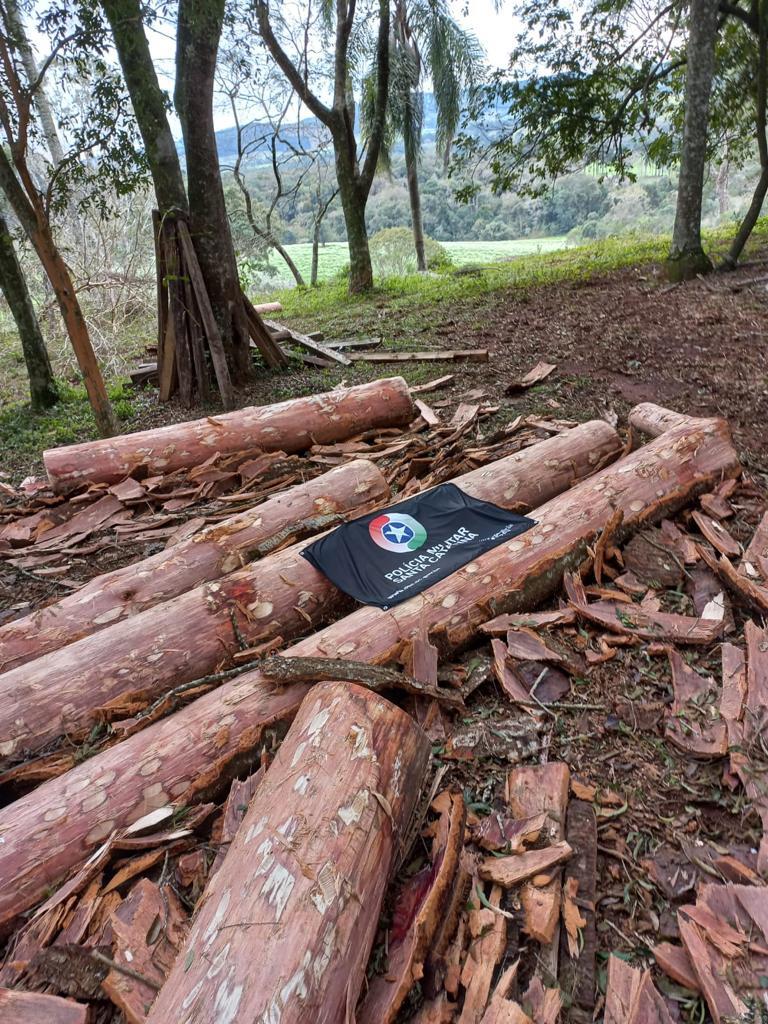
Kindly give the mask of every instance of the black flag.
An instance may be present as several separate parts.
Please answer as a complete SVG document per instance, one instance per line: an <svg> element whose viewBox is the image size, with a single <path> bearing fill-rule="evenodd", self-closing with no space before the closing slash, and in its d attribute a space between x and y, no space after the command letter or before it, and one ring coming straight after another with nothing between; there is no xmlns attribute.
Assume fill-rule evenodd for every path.
<svg viewBox="0 0 768 1024"><path fill-rule="evenodd" d="M452 483L446 483L415 497L346 523L304 549L302 554L339 588L360 602L386 609L407 599L443 579L480 555L535 525L535 520L507 511L493 504L470 497Z"/></svg>

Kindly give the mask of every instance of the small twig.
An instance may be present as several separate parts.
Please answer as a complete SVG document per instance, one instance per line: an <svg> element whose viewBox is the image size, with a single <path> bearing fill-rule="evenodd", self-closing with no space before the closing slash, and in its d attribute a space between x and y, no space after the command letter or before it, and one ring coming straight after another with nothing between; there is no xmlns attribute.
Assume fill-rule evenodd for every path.
<svg viewBox="0 0 768 1024"><path fill-rule="evenodd" d="M92 958L108 967L133 979L156 991L161 990L162 984L141 974L141 973L129 967L116 962L97 950L91 950L91 956Z"/></svg>

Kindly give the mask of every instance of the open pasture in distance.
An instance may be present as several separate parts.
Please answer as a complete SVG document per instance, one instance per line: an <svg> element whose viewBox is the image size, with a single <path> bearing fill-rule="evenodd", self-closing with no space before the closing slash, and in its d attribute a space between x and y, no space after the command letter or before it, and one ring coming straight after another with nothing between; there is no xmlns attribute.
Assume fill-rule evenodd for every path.
<svg viewBox="0 0 768 1024"><path fill-rule="evenodd" d="M516 256L547 252L568 247L569 243L565 236L493 241L450 241L441 243L448 252L456 266L492 263ZM328 243L320 247L319 260L319 277L322 282L333 278L348 262L348 252L346 243ZM311 243L294 243L285 247L308 283L311 269ZM289 285L293 282L290 273L281 259L274 252L270 257L270 262L276 269L277 275L273 280L275 285Z"/></svg>

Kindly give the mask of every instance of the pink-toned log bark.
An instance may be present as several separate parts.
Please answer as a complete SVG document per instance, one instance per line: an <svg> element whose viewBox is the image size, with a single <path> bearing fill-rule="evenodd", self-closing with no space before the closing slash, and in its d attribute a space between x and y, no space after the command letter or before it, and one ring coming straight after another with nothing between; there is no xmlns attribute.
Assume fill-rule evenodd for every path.
<svg viewBox="0 0 768 1024"><path fill-rule="evenodd" d="M21 754L37 752L64 734L75 739L90 730L106 706L123 717L135 713L135 703L144 704L174 687L209 674L238 647L232 617L240 637L251 646L277 636L289 640L341 614L350 601L300 555L307 540L115 624L0 676L0 767ZM620 445L615 431L602 421L594 421L456 479L456 483L471 495L503 505L530 508L542 494L550 497L589 473L597 460L614 456Z"/></svg>
<svg viewBox="0 0 768 1024"><path fill-rule="evenodd" d="M486 621L499 614L530 609L559 588L564 572L578 565L617 507L624 511L624 533L667 515L723 475L736 475L740 466L723 421L704 421L666 434L536 510L537 527L488 553L430 589L387 612L367 607L291 647L286 654L313 657L344 657L384 664L403 654L411 638L426 632L447 651L469 641ZM277 689L253 671L196 700L193 704L93 758L0 811L0 834L4 840L0 871L0 927L36 903L47 887L67 876L108 833L162 804L202 798L257 758L266 733L291 720L309 687L301 685Z"/></svg>
<svg viewBox="0 0 768 1024"><path fill-rule="evenodd" d="M327 516L359 515L387 501L391 492L380 470L371 462L358 459L270 498L261 504L203 530L196 535L146 559L95 578L79 590L46 607L0 628L0 672L5 672L188 591L208 581L218 579L258 557L258 548L296 528L300 535L311 535L328 526Z"/></svg>
<svg viewBox="0 0 768 1024"><path fill-rule="evenodd" d="M228 454L249 450L299 452L315 444L329 444L347 439L367 429L404 426L415 418L416 413L408 386L402 378L395 377L266 406L251 407L224 414L98 441L47 450L42 457L52 486L60 492L92 482L114 483L132 474L152 475L162 474L199 464L215 453Z"/></svg>
<svg viewBox="0 0 768 1024"><path fill-rule="evenodd" d="M389 875L422 788L429 757L429 740L415 722L395 705L356 685L324 682L308 695L252 802L222 866L205 891L192 931L149 1015L147 1024L212 1024L223 1021L335 1024L346 1019L360 993Z"/></svg>
<svg viewBox="0 0 768 1024"><path fill-rule="evenodd" d="M0 1021L4 1024L87 1024L89 1017L89 1006L71 1000L39 993L0 988Z"/></svg>

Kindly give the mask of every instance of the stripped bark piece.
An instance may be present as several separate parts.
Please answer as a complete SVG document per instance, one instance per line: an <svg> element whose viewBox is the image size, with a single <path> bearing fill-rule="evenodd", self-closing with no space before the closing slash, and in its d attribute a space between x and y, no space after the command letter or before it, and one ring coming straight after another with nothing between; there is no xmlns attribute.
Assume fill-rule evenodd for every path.
<svg viewBox="0 0 768 1024"><path fill-rule="evenodd" d="M694 510L691 514L701 533L712 546L722 555L729 558L739 557L742 553L741 545L735 540L721 523L698 511Z"/></svg>
<svg viewBox="0 0 768 1024"><path fill-rule="evenodd" d="M220 868L257 789L263 780L266 770L263 766L242 781L236 779L232 782L224 809L223 821L218 851L211 867L211 875Z"/></svg>
<svg viewBox="0 0 768 1024"><path fill-rule="evenodd" d="M762 709L768 708L768 628L760 628L752 620L748 620L745 624L744 632L747 650L747 695L746 706L748 710L756 714Z"/></svg>
<svg viewBox="0 0 768 1024"><path fill-rule="evenodd" d="M532 766L522 766L512 770L507 779L507 799L514 815L518 817L526 817L543 811L549 815L545 832L552 843L560 843L564 836L569 787L569 771L567 765L560 763L551 763L546 765ZM541 944L552 944L555 939L560 909L561 885L559 876L550 883L540 888L526 882L521 891L521 901L524 913L524 930Z"/></svg>
<svg viewBox="0 0 768 1024"><path fill-rule="evenodd" d="M661 530L650 528L634 536L624 547L622 552L626 568L639 580L649 586L659 589L667 587L677 587L684 577L683 561L674 549L672 543Z"/></svg>
<svg viewBox="0 0 768 1024"><path fill-rule="evenodd" d="M625 509L624 529L629 530L675 509L693 493L738 470L738 461L724 423L710 419L650 443L536 511L537 527L489 552L434 587L387 612L366 607L295 645L285 653L300 656L350 657L383 665L397 658L410 638L426 629L442 651L454 650L474 637L481 623L498 614L526 610L559 588L563 573L583 561L587 548L618 504ZM307 687L273 688L256 672L249 672L227 683L164 720L80 764L61 779L52 779L33 793L0 810L0 830L5 841L0 869L0 926L35 904L49 885L67 875L105 835L106 823L121 827L153 808L182 798L185 803L205 798L259 757L260 748L293 719ZM47 816L60 812L65 821L53 829ZM506 486L502 499L514 501L515 487ZM557 441L563 445L569 435L558 435ZM548 441L526 450L535 453Z"/></svg>
<svg viewBox="0 0 768 1024"><path fill-rule="evenodd" d="M292 529L294 542L328 527L334 519L352 511L356 515L385 502L391 492L379 469L369 461L357 460L277 494L256 507L208 527L167 550L95 578L74 593L0 629L0 664L3 672L73 642L238 569L260 555L259 548Z"/></svg>
<svg viewBox="0 0 768 1024"><path fill-rule="evenodd" d="M718 689L712 677L703 677L686 663L675 648L669 648L668 654L672 675L674 697L666 720L665 735L676 746L693 756L703 758L724 756L728 748L727 726L717 707Z"/></svg>
<svg viewBox="0 0 768 1024"><path fill-rule="evenodd" d="M658 967L674 981L693 992L699 994L701 990L697 976L687 952L682 946L677 946L667 942L663 942L653 947L652 951Z"/></svg>
<svg viewBox="0 0 768 1024"><path fill-rule="evenodd" d="M720 703L720 713L726 721L738 721L741 717L747 690L746 664L743 650L730 643L723 643L721 648L722 668L722 695Z"/></svg>
<svg viewBox="0 0 768 1024"><path fill-rule="evenodd" d="M642 597L647 592L647 586L639 581L631 570L617 577L614 581L615 585L623 590L629 595Z"/></svg>
<svg viewBox="0 0 768 1024"><path fill-rule="evenodd" d="M538 634L527 628L509 629L506 637L508 654L511 657L519 660L546 661L561 663L565 661L562 655L548 647Z"/></svg>
<svg viewBox="0 0 768 1024"><path fill-rule="evenodd" d="M447 993L443 992L434 998L425 1001L411 1019L412 1024L450 1024L454 1019L457 1008L455 1004L449 1001Z"/></svg>
<svg viewBox="0 0 768 1024"><path fill-rule="evenodd" d="M710 493L704 494L700 497L700 504L704 512L710 517L717 520L727 519L734 514L734 509L724 497L714 492Z"/></svg>
<svg viewBox="0 0 768 1024"><path fill-rule="evenodd" d="M499 639L490 641L494 658L493 665L494 674L505 695L513 702L521 701L525 703L529 701L529 693L520 679L507 662L507 645Z"/></svg>
<svg viewBox="0 0 768 1024"><path fill-rule="evenodd" d="M634 606L603 601L588 603L585 592L579 581L570 576L566 578L565 584L569 599L579 616L617 633L635 636L651 640L671 640L679 644L706 645L718 638L722 632L722 608L718 618L698 618L670 613L653 612Z"/></svg>
<svg viewBox="0 0 768 1024"><path fill-rule="evenodd" d="M506 918L492 909L483 908L470 910L469 927L472 938L462 972L461 983L465 990L464 1001L458 1024L480 1024L488 1001L494 969L503 957L506 947ZM500 908L502 891L499 886L493 886L488 901L491 907Z"/></svg>
<svg viewBox="0 0 768 1024"><path fill-rule="evenodd" d="M663 519L660 524L661 537L669 547L682 561L686 565L692 565L699 561L700 556L697 544L692 537L683 531L674 523L667 519Z"/></svg>
<svg viewBox="0 0 768 1024"><path fill-rule="evenodd" d="M526 846L536 842L547 821L546 811L523 819L514 819L504 816L495 811L481 820L472 838L484 849L492 851L503 850L510 853L521 852Z"/></svg>
<svg viewBox="0 0 768 1024"><path fill-rule="evenodd" d="M754 580L758 580L764 583L768 583L768 581L762 567L768 556L768 512L766 512L757 527L745 551L737 571L741 575Z"/></svg>
<svg viewBox="0 0 768 1024"><path fill-rule="evenodd" d="M432 943L439 930L442 917L456 883L461 860L466 814L463 799L460 794L450 794L450 806L441 817L439 832L443 836L433 844L432 866L427 872L426 884L421 892L421 903L413 908L411 921L396 930L397 918L393 923L393 935L389 946L388 967L386 974L379 974L372 978L356 1015L359 1024L392 1024L413 985L423 977L425 963Z"/></svg>
<svg viewBox="0 0 768 1024"><path fill-rule="evenodd" d="M517 380L512 382L506 387L505 392L507 395L522 391L540 383L548 377L556 368L556 364L549 364L541 360L530 370L523 376Z"/></svg>
<svg viewBox="0 0 768 1024"><path fill-rule="evenodd" d="M89 1007L81 1003L51 995L0 988L0 1018L4 1024L87 1024L89 1017Z"/></svg>
<svg viewBox="0 0 768 1024"><path fill-rule="evenodd" d="M116 969L111 970L102 983L103 990L116 1007L122 1011L129 1024L143 1024L159 989L164 982L185 940L188 927L188 917L170 886L161 889L147 878L143 878L135 885L126 899L122 901L111 916L114 961L154 983L150 986L127 974Z"/></svg>
<svg viewBox="0 0 768 1024"><path fill-rule="evenodd" d="M553 611L533 612L501 615L485 623L480 627L483 633L493 636L503 636L510 630L526 627L532 629L542 626L570 625L576 618L574 610L570 608L563 608Z"/></svg>
<svg viewBox="0 0 768 1024"><path fill-rule="evenodd" d="M224 454L249 450L299 452L317 443L326 444L345 439L372 427L405 426L414 419L414 408L407 384L399 376L271 405L241 409L232 412L113 438L47 450L42 457L53 489L66 490L86 482L115 483L141 470L147 475L166 474L178 469L196 465L215 451Z"/></svg>
<svg viewBox="0 0 768 1024"><path fill-rule="evenodd" d="M500 857L487 857L478 866L478 872L481 879L492 882L506 889L512 888L537 875L548 871L553 867L567 860L573 852L567 842L563 841L550 847L526 851L515 855Z"/></svg>
<svg viewBox="0 0 768 1024"><path fill-rule="evenodd" d="M198 911L190 936L150 1014L149 1024L193 1018L199 1023L221 1021L226 1006L229 1020L311 1020L320 1024L337 1024L355 1004L361 987L391 866L422 788L429 754L428 741L409 717L389 702L355 685L327 683L309 694L248 809L223 865L210 882Z"/></svg>
<svg viewBox="0 0 768 1024"><path fill-rule="evenodd" d="M609 961L605 1001L604 1024L674 1024L663 999L651 981L650 971L633 967L620 957L611 954Z"/></svg>
<svg viewBox="0 0 768 1024"><path fill-rule="evenodd" d="M700 989L706 1000L710 1012L716 1024L722 1024L723 1018L740 1018L747 1008L727 978L729 963L706 939L704 930L689 919L683 912L678 912L677 918L680 935L684 948L698 980Z"/></svg>
<svg viewBox="0 0 768 1024"><path fill-rule="evenodd" d="M578 893L579 883L577 878L571 877L564 882L562 896L562 917L566 932L569 954L572 959L579 957L579 940L580 932L587 924L587 920L583 917L576 901Z"/></svg>
<svg viewBox="0 0 768 1024"><path fill-rule="evenodd" d="M747 576L738 572L729 559L722 555L718 560L704 546L698 548L701 557L711 570L716 573L723 583L734 595L742 600L754 611L761 616L768 614L768 587L756 582Z"/></svg>
<svg viewBox="0 0 768 1024"><path fill-rule="evenodd" d="M602 575L607 551L612 543L615 536L623 521L624 513L621 508L617 508L603 529L594 547L593 572L595 580L598 584L602 584Z"/></svg>

